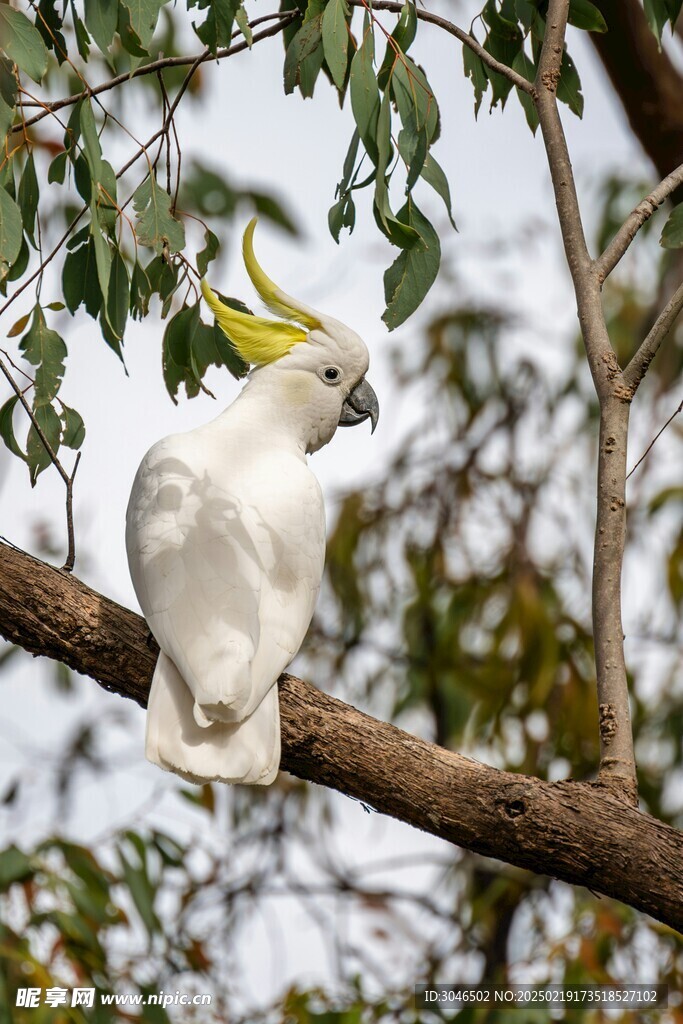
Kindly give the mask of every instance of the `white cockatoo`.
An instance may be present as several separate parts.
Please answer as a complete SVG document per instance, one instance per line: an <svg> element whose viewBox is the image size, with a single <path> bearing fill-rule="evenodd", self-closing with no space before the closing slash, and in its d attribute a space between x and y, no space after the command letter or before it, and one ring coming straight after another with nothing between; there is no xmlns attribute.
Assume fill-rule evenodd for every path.
<svg viewBox="0 0 683 1024"><path fill-rule="evenodd" d="M310 624L320 586L325 556L325 513L320 486L307 464L307 456L329 442L338 427L371 420L373 431L378 417L377 397L365 379L369 354L362 339L346 326L284 294L261 270L253 253L254 218L244 234L243 253L248 274L267 308L284 319L273 320L236 311L221 301L203 280L202 292L220 327L252 370L238 398L212 422L188 432L167 437L150 448L137 472L127 511L126 543L132 580L147 623L160 648L147 710L146 755L150 761L195 783L214 781L268 785L276 778L281 756L277 679L297 653Z"/></svg>

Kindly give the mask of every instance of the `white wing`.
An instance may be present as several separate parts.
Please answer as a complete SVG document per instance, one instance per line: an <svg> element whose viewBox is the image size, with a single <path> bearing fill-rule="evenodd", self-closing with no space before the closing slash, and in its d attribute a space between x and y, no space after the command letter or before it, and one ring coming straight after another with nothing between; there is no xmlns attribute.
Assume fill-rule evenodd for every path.
<svg viewBox="0 0 683 1024"><path fill-rule="evenodd" d="M207 429L163 440L148 453L135 480L127 516L127 546L134 586L151 630L176 673L159 659L152 690L148 723L148 756L165 766L192 776L257 781L269 779L279 760L279 732L276 690L263 706L278 677L298 651L311 619L321 579L324 557L324 512L319 486L303 461L280 450L246 461L241 451L215 451ZM180 732L180 746L165 746ZM254 764L245 768L252 749ZM197 755L198 744L204 744L203 756Z"/></svg>

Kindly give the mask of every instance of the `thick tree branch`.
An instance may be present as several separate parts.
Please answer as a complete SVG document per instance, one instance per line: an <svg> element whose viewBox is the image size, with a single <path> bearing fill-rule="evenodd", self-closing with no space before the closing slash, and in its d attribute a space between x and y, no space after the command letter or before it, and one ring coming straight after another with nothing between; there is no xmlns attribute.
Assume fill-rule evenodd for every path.
<svg viewBox="0 0 683 1024"><path fill-rule="evenodd" d="M581 330L589 364L600 405L597 518L594 551L592 604L598 697L600 712L600 780L633 803L638 799L621 616L621 576L626 531L625 488L630 393L622 381L621 372L609 338L602 305L600 282L587 249L571 163L556 98L564 46L569 0L550 0L536 82L536 104L547 155L565 251L574 287Z"/></svg>
<svg viewBox="0 0 683 1024"><path fill-rule="evenodd" d="M601 285L624 255L641 227L648 221L662 204L683 182L683 164L681 164L658 184L636 207L629 215L604 252L594 263Z"/></svg>
<svg viewBox="0 0 683 1024"><path fill-rule="evenodd" d="M683 283L682 283L662 311L636 353L632 358L623 372L623 380L625 385L634 395L647 371L651 362L663 341L673 326L683 307Z"/></svg>
<svg viewBox="0 0 683 1024"><path fill-rule="evenodd" d="M279 682L283 756L282 767L301 778L335 789L384 813L469 850L611 896L678 929L683 929L683 836L674 829L614 799L603 787L572 782L550 783L490 767L418 739L326 695L301 680L285 674ZM92 590L77 579L5 544L0 543L0 634L34 654L52 657L95 679L104 688L145 705L158 651L142 618Z"/></svg>
<svg viewBox="0 0 683 1024"><path fill-rule="evenodd" d="M648 24L641 0L592 0L604 15L609 32L590 36L603 63L636 137L662 178L683 162L683 77L668 56L665 49L660 50L657 41ZM675 197L676 202L683 200L682 189Z"/></svg>

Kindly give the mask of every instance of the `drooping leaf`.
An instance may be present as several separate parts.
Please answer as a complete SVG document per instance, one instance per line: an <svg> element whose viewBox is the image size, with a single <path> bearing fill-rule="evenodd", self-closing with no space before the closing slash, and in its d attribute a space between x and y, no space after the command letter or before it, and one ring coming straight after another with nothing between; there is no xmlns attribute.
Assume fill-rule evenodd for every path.
<svg viewBox="0 0 683 1024"><path fill-rule="evenodd" d="M0 4L0 45L5 54L23 71L39 84L47 68L48 51L39 32L26 16L8 5Z"/></svg>
<svg viewBox="0 0 683 1024"><path fill-rule="evenodd" d="M191 364L191 350L194 335L200 322L200 313L199 304L189 307L184 307L170 319L164 332L162 354L163 375L167 390L173 402L177 404L177 395L180 385L184 382L188 398L195 397L199 391L199 381Z"/></svg>
<svg viewBox="0 0 683 1024"><path fill-rule="evenodd" d="M89 237L85 244L68 253L64 262L62 277L62 289L67 308L73 314L83 302L89 315L96 318L100 311L102 304L102 296L98 278L94 241Z"/></svg>
<svg viewBox="0 0 683 1024"><path fill-rule="evenodd" d="M573 61L565 49L562 57L561 72L557 88L557 98L568 106L580 119L583 113L584 99L581 90L581 82Z"/></svg>
<svg viewBox="0 0 683 1024"><path fill-rule="evenodd" d="M40 34L48 50L52 50L60 66L66 61L68 52L68 45L61 30L63 26L63 19L57 8L57 0L40 0L35 26Z"/></svg>
<svg viewBox="0 0 683 1024"><path fill-rule="evenodd" d="M410 197L408 201L396 217L410 225L412 229L419 233L419 240L412 247L401 252L395 262L389 267L384 276L385 299L387 307L382 317L390 331L401 325L420 305L436 278L440 263L440 243L437 233Z"/></svg>
<svg viewBox="0 0 683 1024"><path fill-rule="evenodd" d="M89 167L91 179L95 182L100 181L102 174L102 152L96 124L90 101L86 99L80 105L80 134L83 150Z"/></svg>
<svg viewBox="0 0 683 1024"><path fill-rule="evenodd" d="M172 252L180 251L185 246L185 234L183 226L171 213L171 196L160 187L154 177L149 177L138 188L134 194L133 203L137 218L138 241L143 245L150 246L158 253L167 245Z"/></svg>
<svg viewBox="0 0 683 1024"><path fill-rule="evenodd" d="M30 327L19 343L19 347L25 357L36 370L33 394L35 408L50 404L59 390L64 374L67 349L63 340L58 333L47 327L43 311L37 304L34 309Z"/></svg>
<svg viewBox="0 0 683 1024"><path fill-rule="evenodd" d="M660 245L668 249L683 248L683 203L680 203L671 211L665 224L660 239Z"/></svg>
<svg viewBox="0 0 683 1024"><path fill-rule="evenodd" d="M390 75L397 61L401 59L400 54L406 54L415 37L417 29L417 15L415 6L412 0L408 0L402 7L398 21L388 41L383 61L377 75L378 82L380 89L385 89Z"/></svg>
<svg viewBox="0 0 683 1024"><path fill-rule="evenodd" d="M324 15L320 14L303 24L290 44L287 50L284 67L284 88L286 94L291 94L298 85L304 99L312 97L315 85L324 57L322 37L322 19Z"/></svg>
<svg viewBox="0 0 683 1024"><path fill-rule="evenodd" d="M607 31L607 24L602 14L595 5L588 0L570 0L570 4L568 14L568 22L575 27L588 31L603 33Z"/></svg>
<svg viewBox="0 0 683 1024"><path fill-rule="evenodd" d="M450 222L455 229L456 227L452 212L451 197L449 184L445 172L430 152L424 162L421 172L422 177L437 193L445 204Z"/></svg>
<svg viewBox="0 0 683 1024"><path fill-rule="evenodd" d="M243 6L239 6L235 14L235 21L238 26L250 49L253 44L253 33L249 21L247 13Z"/></svg>
<svg viewBox="0 0 683 1024"><path fill-rule="evenodd" d="M48 172L48 183L56 183L63 184L65 179L68 159L68 152L65 150L58 154L51 163Z"/></svg>
<svg viewBox="0 0 683 1024"><path fill-rule="evenodd" d="M117 247L113 253L109 284L109 290L107 298L107 320L118 340L123 338L129 312L130 294L130 287L127 267L119 249Z"/></svg>
<svg viewBox="0 0 683 1024"><path fill-rule="evenodd" d="M0 892L6 892L11 884L28 879L34 872L31 859L15 845L10 845L0 853Z"/></svg>
<svg viewBox="0 0 683 1024"><path fill-rule="evenodd" d="M495 59L510 67L523 45L523 36L516 21L506 17L498 7L495 0L487 0L482 12L482 16L488 28L487 34L483 44L484 47ZM487 76L491 82L492 90L492 108L500 101L503 107L513 84L501 74L487 70Z"/></svg>
<svg viewBox="0 0 683 1024"><path fill-rule="evenodd" d="M28 464L31 486L35 486L38 477L52 462L52 458L36 428L32 423L28 430L27 441L26 460ZM33 408L33 413L43 435L47 441L53 454L57 456L60 444L62 424L58 415L51 404L43 404Z"/></svg>
<svg viewBox="0 0 683 1024"><path fill-rule="evenodd" d="M208 7L207 19L199 26L194 26L196 34L205 45L214 53L221 47L230 47L233 24L240 0L212 0Z"/></svg>
<svg viewBox="0 0 683 1024"><path fill-rule="evenodd" d="M374 51L374 37L371 29L367 28L361 45L352 60L350 76L350 91L352 110L359 135L371 160L376 164L378 156L377 151L377 125L380 107L379 91L373 67Z"/></svg>
<svg viewBox="0 0 683 1024"><path fill-rule="evenodd" d="M0 434L6 446L12 454L26 462L26 455L20 447L18 443L14 432L13 419L14 412L19 400L18 395L14 395L0 407Z"/></svg>
<svg viewBox="0 0 683 1024"><path fill-rule="evenodd" d="M0 280L7 276L10 266L17 260L22 244L22 218L20 210L14 200L4 188L0 188Z"/></svg>
<svg viewBox="0 0 683 1024"><path fill-rule="evenodd" d="M90 232L94 250L98 281L103 300L106 306L108 292L112 258L112 251L107 237L102 232L99 224L97 204L91 197L90 209L91 213Z"/></svg>
<svg viewBox="0 0 683 1024"><path fill-rule="evenodd" d="M151 283L144 269L137 260L134 265L131 277L130 290L130 314L135 319L142 320L147 314L149 310L149 304L152 291Z"/></svg>
<svg viewBox="0 0 683 1024"><path fill-rule="evenodd" d="M346 77L348 62L349 31L348 26L349 11L346 0L329 0L324 12L322 20L322 38L325 59L335 84L339 90L343 89Z"/></svg>
<svg viewBox="0 0 683 1024"><path fill-rule="evenodd" d="M82 445L85 438L85 426L82 418L76 410L63 404L61 412L62 426L62 444L74 450L78 450Z"/></svg>
<svg viewBox="0 0 683 1024"><path fill-rule="evenodd" d="M206 274L209 263L214 260L220 247L220 243L218 237L207 227L204 234L205 247L197 253L197 269L202 277Z"/></svg>
<svg viewBox="0 0 683 1024"><path fill-rule="evenodd" d="M18 194L18 204L21 212L24 230L33 247L37 248L35 237L35 223L39 197L39 188L32 151L28 156L21 177Z"/></svg>
<svg viewBox="0 0 683 1024"><path fill-rule="evenodd" d="M535 135L539 122L536 106L531 96L522 90L516 89L517 96L524 111L527 123L533 134ZM513 62L512 68L530 82L534 82L536 75L536 70L535 66L524 50L520 50Z"/></svg>
<svg viewBox="0 0 683 1024"><path fill-rule="evenodd" d="M122 0L122 4L127 8L130 18L130 24L145 51L149 46L158 20L159 12L167 0ZM212 4L212 8L220 5L220 0L217 0Z"/></svg>
<svg viewBox="0 0 683 1024"><path fill-rule="evenodd" d="M101 51L106 55L113 40L118 25L118 0L84 0L84 6L85 24L90 34Z"/></svg>

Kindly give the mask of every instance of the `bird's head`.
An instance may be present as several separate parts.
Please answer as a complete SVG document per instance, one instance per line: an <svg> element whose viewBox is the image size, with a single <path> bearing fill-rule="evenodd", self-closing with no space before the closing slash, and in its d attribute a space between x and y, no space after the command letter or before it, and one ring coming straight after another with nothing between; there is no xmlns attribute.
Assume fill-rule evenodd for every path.
<svg viewBox="0 0 683 1024"><path fill-rule="evenodd" d="M373 432L380 412L377 397L365 377L369 361L368 349L360 337L344 324L313 309L287 295L270 280L256 261L253 249L254 217L245 231L243 245L245 265L254 286L267 307L284 319L272 320L236 310L222 302L211 290L206 281L202 280L202 292L219 325L237 352L262 375L278 385L276 393L282 403L306 412L311 421L311 433L307 441L307 451L315 451L330 440L338 426L351 426L370 418Z"/></svg>

